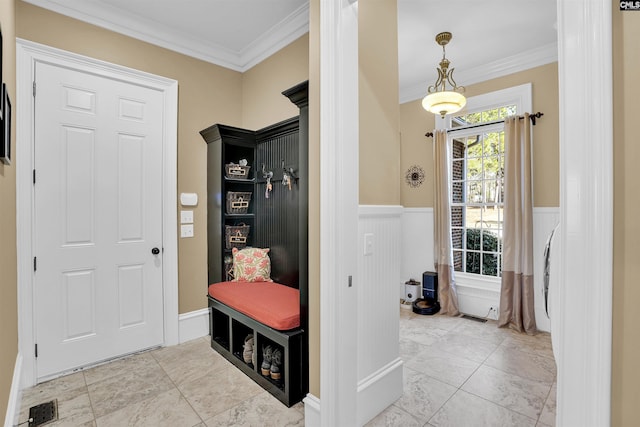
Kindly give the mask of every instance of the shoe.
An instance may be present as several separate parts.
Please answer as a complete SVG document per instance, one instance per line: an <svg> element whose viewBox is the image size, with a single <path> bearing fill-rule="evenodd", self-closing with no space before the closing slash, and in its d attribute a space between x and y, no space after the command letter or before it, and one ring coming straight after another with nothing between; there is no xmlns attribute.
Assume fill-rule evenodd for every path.
<svg viewBox="0 0 640 427"><path fill-rule="evenodd" d="M269 376L270 374L270 369L272 362L272 354L273 350L271 346L267 345L265 348L263 345L263 359L261 367L261 372L263 376Z"/></svg>
<svg viewBox="0 0 640 427"><path fill-rule="evenodd" d="M281 380L282 352L279 348L275 348L272 353L272 360L270 368L270 375L272 380L279 381Z"/></svg>
<svg viewBox="0 0 640 427"><path fill-rule="evenodd" d="M243 359L246 364L252 363L253 359L253 334L248 334L244 341L243 350Z"/></svg>

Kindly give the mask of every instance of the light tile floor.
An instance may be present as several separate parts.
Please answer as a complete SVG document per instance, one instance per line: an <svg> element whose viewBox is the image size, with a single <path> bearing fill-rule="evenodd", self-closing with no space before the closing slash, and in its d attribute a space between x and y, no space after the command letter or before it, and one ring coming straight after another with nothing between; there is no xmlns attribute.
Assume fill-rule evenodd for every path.
<svg viewBox="0 0 640 427"><path fill-rule="evenodd" d="M496 327L495 322L479 323L472 320L442 316L421 316L402 309L400 321L400 354L404 361L404 396L369 423L369 427L382 426L468 427L481 426L554 426L555 410L555 368L549 334L529 336ZM286 407L210 348L208 336L176 346L145 352L46 382L23 392L20 421L27 420L29 407L56 398L59 405L59 421L47 425L52 427L91 426L168 426L175 427L250 426L304 426L304 409L302 404Z"/></svg>
<svg viewBox="0 0 640 427"><path fill-rule="evenodd" d="M150 426L183 427L244 426L304 426L304 409L301 403L288 408L212 349L209 336L175 346L144 352L40 384L23 392L20 421L27 420L29 407L57 398L58 404L59 420L46 426L57 427L95 426L99 427Z"/></svg>
<svg viewBox="0 0 640 427"><path fill-rule="evenodd" d="M402 309L400 319L400 354L404 362L404 395L386 410L367 424L368 427L387 426L466 427L523 426L550 427L555 425L556 371L549 333L542 333L532 336L497 327L495 320L482 323L460 317L454 318L440 315L426 316L415 314L410 310Z"/></svg>

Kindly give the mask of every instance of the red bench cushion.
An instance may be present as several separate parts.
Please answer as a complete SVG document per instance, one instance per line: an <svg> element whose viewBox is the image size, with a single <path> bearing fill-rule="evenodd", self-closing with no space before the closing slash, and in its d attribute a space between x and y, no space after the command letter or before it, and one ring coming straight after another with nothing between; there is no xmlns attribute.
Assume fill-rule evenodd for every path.
<svg viewBox="0 0 640 427"><path fill-rule="evenodd" d="M299 290L273 282L221 282L212 284L208 288L209 295L213 298L267 326L277 330L290 330L300 326L300 307Z"/></svg>

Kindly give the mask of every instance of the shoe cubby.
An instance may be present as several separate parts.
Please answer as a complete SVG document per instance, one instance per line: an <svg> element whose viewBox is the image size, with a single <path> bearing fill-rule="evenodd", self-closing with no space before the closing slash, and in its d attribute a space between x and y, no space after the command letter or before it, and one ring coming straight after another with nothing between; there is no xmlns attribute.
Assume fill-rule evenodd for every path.
<svg viewBox="0 0 640 427"><path fill-rule="evenodd" d="M245 341L248 336L253 337L255 343L255 334L253 329L241 323L232 318L231 323L232 344L231 351L233 355L244 363L253 367L253 362L246 362L244 359L244 351ZM254 349L255 352L255 345L253 345Z"/></svg>
<svg viewBox="0 0 640 427"><path fill-rule="evenodd" d="M308 388L306 381L304 362L306 353L305 331L301 328L287 331L279 331L271 328L253 319L214 299L209 297L211 337L211 347L284 404L289 407L302 400ZM277 380L262 375L261 367L264 360L262 348L268 345L281 352L281 378ZM244 339L252 332L254 339L254 352L256 352L256 365L244 363L243 352ZM227 344L223 345L223 340L219 339L225 329L227 331L226 340Z"/></svg>
<svg viewBox="0 0 640 427"><path fill-rule="evenodd" d="M221 347L229 351L230 349L229 345L230 339L229 316L221 312L218 311L214 313L211 313L210 323L211 339L217 343Z"/></svg>
<svg viewBox="0 0 640 427"><path fill-rule="evenodd" d="M285 358L285 352L283 346L277 344L273 341L259 334L258 335L257 340L259 347L258 358L257 362L259 366L258 372L275 386L284 391L286 381L285 380L286 373ZM276 351L279 353L279 371L280 377L278 378L273 376L271 372L271 366L267 367L267 363L265 363L265 359L268 347L270 349L271 357L271 364L274 363Z"/></svg>

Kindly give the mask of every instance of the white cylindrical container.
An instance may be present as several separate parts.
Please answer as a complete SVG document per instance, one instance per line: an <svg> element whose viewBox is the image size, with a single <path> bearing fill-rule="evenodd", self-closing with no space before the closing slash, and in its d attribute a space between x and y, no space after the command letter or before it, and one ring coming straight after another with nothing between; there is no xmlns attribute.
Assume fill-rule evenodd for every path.
<svg viewBox="0 0 640 427"><path fill-rule="evenodd" d="M410 302L412 302L421 297L420 293L421 291L421 287L419 282L418 282L412 281L414 282L409 282L405 283L405 301Z"/></svg>

